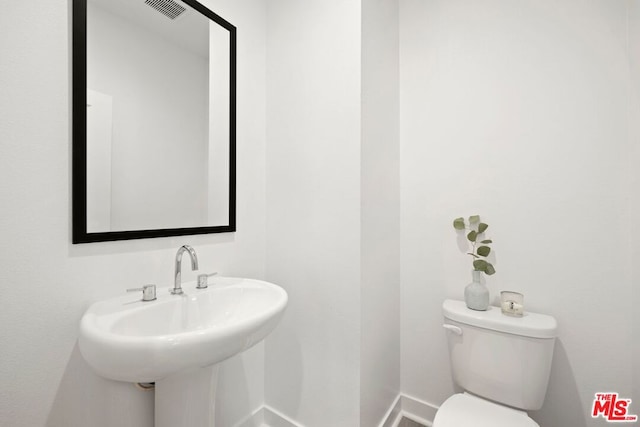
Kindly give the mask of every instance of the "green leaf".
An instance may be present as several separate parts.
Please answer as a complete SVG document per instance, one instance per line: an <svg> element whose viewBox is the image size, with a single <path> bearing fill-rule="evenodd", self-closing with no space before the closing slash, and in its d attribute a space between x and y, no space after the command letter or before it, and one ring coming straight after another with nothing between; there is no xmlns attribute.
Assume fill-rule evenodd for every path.
<svg viewBox="0 0 640 427"><path fill-rule="evenodd" d="M488 263L484 271L487 275L492 275L496 273L495 269L492 264Z"/></svg>
<svg viewBox="0 0 640 427"><path fill-rule="evenodd" d="M480 220L480 219L479 215L472 215L474 216L470 216L469 219L470 224L475 224L479 222Z"/></svg>
<svg viewBox="0 0 640 427"><path fill-rule="evenodd" d="M470 231L467 235L467 239L472 242L475 242L477 237L477 232L475 231Z"/></svg>
<svg viewBox="0 0 640 427"><path fill-rule="evenodd" d="M478 233L483 233L488 227L489 226L485 223L480 223L478 226Z"/></svg>
<svg viewBox="0 0 640 427"><path fill-rule="evenodd" d="M491 248L488 246L479 246L476 251L478 255L485 257L488 256L491 251Z"/></svg>
<svg viewBox="0 0 640 427"><path fill-rule="evenodd" d="M488 244L492 243L492 240L483 240L479 243L486 244Z"/></svg>
<svg viewBox="0 0 640 427"><path fill-rule="evenodd" d="M457 230L464 230L465 228L465 223L463 218L461 217L457 218L453 221L453 227Z"/></svg>
<svg viewBox="0 0 640 427"><path fill-rule="evenodd" d="M474 260L473 263L474 269L478 271L482 271L484 272L489 264L484 260Z"/></svg>

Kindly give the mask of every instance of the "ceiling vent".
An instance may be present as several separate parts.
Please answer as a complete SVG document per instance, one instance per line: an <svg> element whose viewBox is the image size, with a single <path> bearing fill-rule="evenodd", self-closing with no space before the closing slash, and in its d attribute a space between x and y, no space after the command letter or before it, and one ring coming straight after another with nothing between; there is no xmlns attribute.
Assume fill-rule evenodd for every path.
<svg viewBox="0 0 640 427"><path fill-rule="evenodd" d="M186 8L175 1L171 0L145 0L145 3L170 19L174 20L186 11Z"/></svg>

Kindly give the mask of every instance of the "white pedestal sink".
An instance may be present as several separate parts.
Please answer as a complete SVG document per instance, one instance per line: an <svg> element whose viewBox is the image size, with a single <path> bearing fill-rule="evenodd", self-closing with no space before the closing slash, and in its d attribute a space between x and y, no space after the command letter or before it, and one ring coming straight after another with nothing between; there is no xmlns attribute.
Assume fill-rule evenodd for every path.
<svg viewBox="0 0 640 427"><path fill-rule="evenodd" d="M287 294L282 288L267 282L249 279L217 277L207 289L195 289L195 284L184 284L184 295L170 295L167 288L157 289L158 300L144 302L128 294L93 304L83 316L80 327L79 348L86 361L100 376L110 379L135 383L156 382L155 427L212 427L214 422L214 406L218 363L249 348L264 339L277 325L287 304Z"/></svg>

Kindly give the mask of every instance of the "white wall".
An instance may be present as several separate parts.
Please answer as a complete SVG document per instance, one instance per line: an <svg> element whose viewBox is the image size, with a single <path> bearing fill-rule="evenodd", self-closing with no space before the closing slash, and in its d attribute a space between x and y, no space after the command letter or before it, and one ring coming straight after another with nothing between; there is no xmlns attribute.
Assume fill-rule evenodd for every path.
<svg viewBox="0 0 640 427"><path fill-rule="evenodd" d="M445 337L441 327L441 304L444 298L462 299L463 288L470 280L468 257L459 252L451 222L456 216L479 214L490 224L488 235L494 238L497 274L487 280L492 296L508 288L525 293L525 309L554 315L560 324L546 404L533 417L544 427L600 425L588 415L595 391L614 390L625 396L631 395L633 285L629 269L632 219L628 205L632 173L627 132L629 80L627 57L627 3L602 0L564 0L559 2L488 0L480 1L401 0L401 40L402 324L402 390L438 406L452 393Z"/></svg>
<svg viewBox="0 0 640 427"><path fill-rule="evenodd" d="M362 5L362 48L361 71L362 77L361 210L361 285L360 426L378 426L400 391L400 271L399 166L399 87L398 2L385 0L363 0Z"/></svg>
<svg viewBox="0 0 640 427"><path fill-rule="evenodd" d="M395 349L377 359L370 358L384 343L392 345L396 290L379 286L397 280L393 234L378 234L380 224L397 227L393 205L395 167L393 136L393 91L371 92L378 82L393 80L393 41L376 52L373 36L392 33L394 6L373 1L323 2L209 0L205 3L238 26L238 233L80 245L70 245L70 27L67 1L12 2L1 18L0 105L0 182L3 292L0 298L0 424L10 426L152 426L152 396L125 384L100 379L89 370L76 349L78 319L89 304L150 280L168 286L176 248L186 242L199 252L203 270L270 279L288 290L291 302L282 323L265 345L225 362L220 377L218 423L229 426L262 404L264 389L266 403L308 427L364 425L377 417L397 386ZM637 249L628 226L640 211L634 159L638 159L637 99L639 55L635 44L629 45L634 79L629 78L626 29L638 41L638 8L635 2L500 0L468 1L404 0L400 2L400 116L402 296L401 341L401 391L439 405L452 391L440 307L443 298L460 298L469 277L469 262L457 250L451 219L479 212L490 224L498 257L497 274L488 280L494 294L505 288L524 291L528 309L553 314L561 323L547 403L534 417L545 427L592 426L587 414L595 391L614 390L638 400L638 313L632 321L632 293L638 303ZM370 376L380 361L385 385ZM391 259L383 266L374 263L383 254ZM375 247L368 242L381 240L390 245ZM628 373L635 359L635 383ZM368 209L383 206L379 216ZM370 335L379 326L380 337Z"/></svg>
<svg viewBox="0 0 640 427"><path fill-rule="evenodd" d="M181 244L191 244L198 252L202 269L228 275L263 277L265 270L265 194L264 181L265 139L265 76L264 5L259 1L234 2L225 0L207 1L209 5L238 26L240 32L238 55L238 233L78 245L70 244L70 157L70 12L67 0L12 2L0 17L2 63L0 67L0 137L2 152L0 156L0 235L5 243L0 247L2 293L0 297L0 424L4 426L109 427L114 425L137 427L152 425L152 394L137 391L132 385L104 380L93 374L83 361L76 348L78 324L82 313L92 302L122 293L127 288L150 282L166 286L171 282L175 252ZM263 400L263 346L223 363L220 376L218 417L221 425L230 425L259 406ZM196 273L185 268L185 280L193 280Z"/></svg>
<svg viewBox="0 0 640 427"><path fill-rule="evenodd" d="M300 3L289 0L275 0L268 4L267 181L267 278L287 288L290 303L282 323L266 342L266 404L306 427L321 426L373 426L379 424L397 396L400 388L399 221L398 10L396 2L372 0L344 2L320 1Z"/></svg>
<svg viewBox="0 0 640 427"><path fill-rule="evenodd" d="M628 43L631 81L629 95L629 116L630 152L629 159L632 163L632 167L637 167L640 161L640 2L633 0L628 0L628 23L629 39ZM640 413L640 310L633 310L634 315L632 319L633 329L632 341L633 345L633 400L634 414ZM629 263L632 274L633 292L633 301L634 307L638 307L640 303L640 268L637 261L640 256L640 248L631 241ZM635 172L631 177L630 208L631 218L637 218L640 214L640 192L636 189L640 188L640 173ZM640 231L638 221L632 221L631 235L635 236Z"/></svg>
<svg viewBox="0 0 640 427"><path fill-rule="evenodd" d="M267 279L284 287L289 294L289 304L281 323L265 343L265 403L307 427L325 426L348 427L359 425L360 321L360 1L311 1L275 0L268 2L267 73Z"/></svg>

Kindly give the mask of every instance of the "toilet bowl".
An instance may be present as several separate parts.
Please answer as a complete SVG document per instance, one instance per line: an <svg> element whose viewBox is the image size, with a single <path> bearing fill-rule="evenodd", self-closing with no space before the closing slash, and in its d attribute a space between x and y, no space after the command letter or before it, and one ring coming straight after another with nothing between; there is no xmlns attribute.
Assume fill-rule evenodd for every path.
<svg viewBox="0 0 640 427"><path fill-rule="evenodd" d="M527 312L521 317L505 316L498 307L491 307L486 311L469 310L463 301L447 300L443 303L444 327L446 331L453 379L464 391L448 398L437 411L432 427L540 427L525 411L540 409L544 401L548 383L557 328L557 321L551 316Z"/></svg>
<svg viewBox="0 0 640 427"><path fill-rule="evenodd" d="M526 412L494 403L465 392L465 393L456 394L447 399L441 406L437 413L433 423L433 427L464 427L468 426L479 427L539 427L539 425L528 416Z"/></svg>

